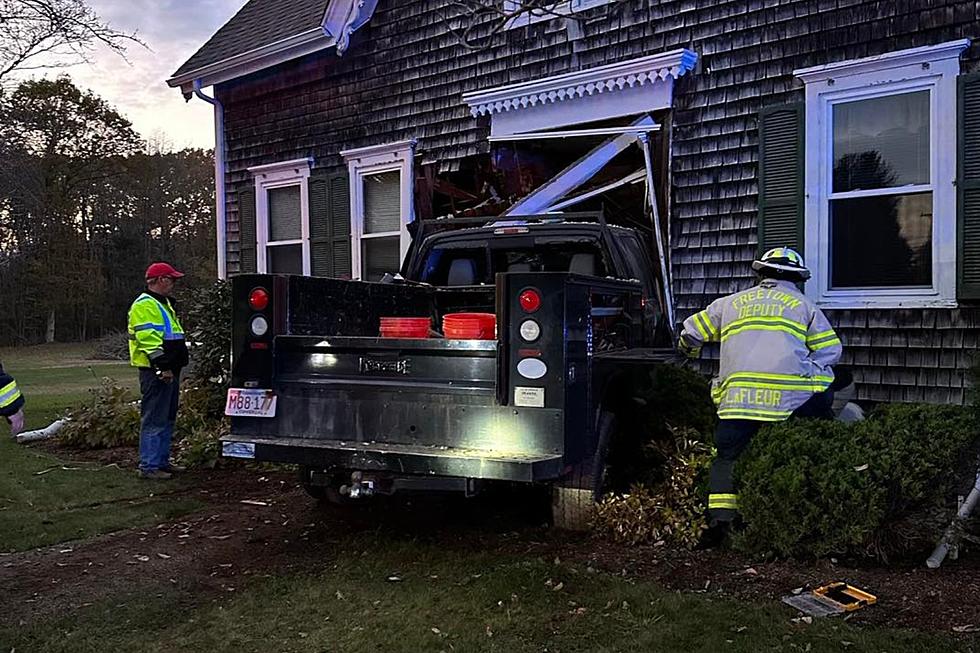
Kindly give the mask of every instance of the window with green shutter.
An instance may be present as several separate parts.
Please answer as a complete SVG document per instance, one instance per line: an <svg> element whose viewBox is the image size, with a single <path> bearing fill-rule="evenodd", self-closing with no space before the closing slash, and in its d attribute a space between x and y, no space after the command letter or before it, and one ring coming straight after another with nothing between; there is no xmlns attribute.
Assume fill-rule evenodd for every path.
<svg viewBox="0 0 980 653"><path fill-rule="evenodd" d="M957 235L966 226L959 217L969 210L969 197L957 203L957 129L957 80L960 69L959 57L969 41L961 40L794 71L805 84L803 245L805 259L813 274L805 289L820 305L833 308L868 308L953 307L962 293L971 268L968 253L957 248ZM973 275L980 282L980 256Z"/></svg>

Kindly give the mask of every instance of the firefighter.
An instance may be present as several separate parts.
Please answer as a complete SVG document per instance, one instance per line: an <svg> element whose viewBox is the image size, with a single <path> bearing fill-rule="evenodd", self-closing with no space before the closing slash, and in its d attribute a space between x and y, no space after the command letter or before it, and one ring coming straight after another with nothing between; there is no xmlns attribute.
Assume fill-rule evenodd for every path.
<svg viewBox="0 0 980 653"><path fill-rule="evenodd" d="M799 253L788 247L779 247L768 251L751 265L760 278L759 284L750 289L716 300L705 309L685 320L678 344L680 351L689 357L697 357L705 342L720 342L720 372L711 385L719 419L715 437L716 455L710 471L708 510L709 525L702 538L702 547L716 546L727 536L738 514L738 501L733 482L733 470L736 461L762 425L795 417L833 418L831 386L834 380L833 366L839 361L842 351L841 342L823 313L799 291L799 287L811 276Z"/></svg>
<svg viewBox="0 0 980 653"><path fill-rule="evenodd" d="M15 436L23 430L25 417L23 410L25 400L15 380L3 370L0 364L0 416L4 417L10 425L11 435Z"/></svg>
<svg viewBox="0 0 980 653"><path fill-rule="evenodd" d="M158 262L150 265L145 272L147 290L138 296L131 306L128 319L129 347L131 364L139 369L141 400L141 424L139 450L139 471L142 478L153 480L170 479L175 468L170 461L170 447L178 408L180 371L189 361L183 330L175 312L171 298L177 279L185 275L166 263Z"/></svg>

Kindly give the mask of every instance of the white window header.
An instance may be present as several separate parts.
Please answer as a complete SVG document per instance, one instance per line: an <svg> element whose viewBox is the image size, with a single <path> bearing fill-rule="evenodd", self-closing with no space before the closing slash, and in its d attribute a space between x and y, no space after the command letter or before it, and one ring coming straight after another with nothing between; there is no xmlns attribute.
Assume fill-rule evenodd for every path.
<svg viewBox="0 0 980 653"><path fill-rule="evenodd" d="M807 84L827 81L836 78L867 73L879 73L885 70L910 66L919 66L920 70L927 69L934 64L948 59L958 60L961 54L970 44L970 39L962 39L931 46L927 46L892 52L870 57L795 70L793 74Z"/></svg>

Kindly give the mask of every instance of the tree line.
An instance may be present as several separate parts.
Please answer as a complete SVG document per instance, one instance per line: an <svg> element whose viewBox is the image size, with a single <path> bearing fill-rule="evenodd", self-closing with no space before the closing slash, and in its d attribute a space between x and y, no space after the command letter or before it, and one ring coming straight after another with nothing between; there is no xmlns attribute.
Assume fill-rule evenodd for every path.
<svg viewBox="0 0 980 653"><path fill-rule="evenodd" d="M78 88L66 75L51 79L31 79L0 93L0 306L0 344L85 340L125 329L128 306L142 287L144 270L151 260L166 260L189 274L185 295L216 277L212 152L198 149L174 151L159 143L146 143L135 131L128 120L95 94Z"/></svg>

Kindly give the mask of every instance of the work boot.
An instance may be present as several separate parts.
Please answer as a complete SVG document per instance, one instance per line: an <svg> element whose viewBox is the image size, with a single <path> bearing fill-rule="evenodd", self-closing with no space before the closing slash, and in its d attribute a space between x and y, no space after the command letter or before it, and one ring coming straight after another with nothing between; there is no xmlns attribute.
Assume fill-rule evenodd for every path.
<svg viewBox="0 0 980 653"><path fill-rule="evenodd" d="M139 475L141 479L150 480L168 480L172 478L172 474L166 471L157 469L157 470L140 471Z"/></svg>
<svg viewBox="0 0 980 653"><path fill-rule="evenodd" d="M187 471L187 468L184 466L171 463L160 469L171 474L183 473Z"/></svg>

